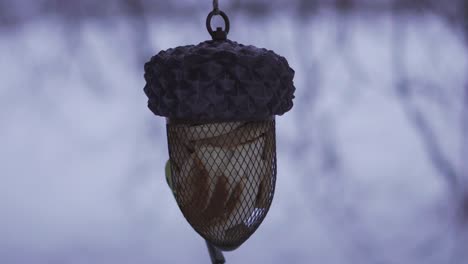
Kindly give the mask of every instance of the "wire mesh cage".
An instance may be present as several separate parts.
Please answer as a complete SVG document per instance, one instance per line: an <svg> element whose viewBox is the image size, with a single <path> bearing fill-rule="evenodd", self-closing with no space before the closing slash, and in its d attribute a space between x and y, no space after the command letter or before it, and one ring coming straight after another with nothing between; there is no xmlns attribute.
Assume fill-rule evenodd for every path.
<svg viewBox="0 0 468 264"><path fill-rule="evenodd" d="M271 118L266 120L243 122L226 122L195 124L190 124L168 120L167 130L173 189L177 202L184 216L194 229L210 243L223 250L232 250L238 247L252 235L264 219L270 207L273 197L276 179L275 119Z"/></svg>

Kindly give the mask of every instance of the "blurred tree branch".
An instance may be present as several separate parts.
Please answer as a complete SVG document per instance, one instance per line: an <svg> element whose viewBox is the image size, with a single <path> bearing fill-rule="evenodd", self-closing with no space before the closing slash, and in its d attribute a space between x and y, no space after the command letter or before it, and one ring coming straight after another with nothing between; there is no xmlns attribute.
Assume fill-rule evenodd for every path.
<svg viewBox="0 0 468 264"><path fill-rule="evenodd" d="M132 46L136 48L135 54L137 54L137 59L136 63L141 64L145 63L151 55L151 47L150 49L151 42L149 38L149 32L146 9L143 0L122 0L122 8L130 18L130 22L134 36L132 39L134 40L134 45Z"/></svg>
<svg viewBox="0 0 468 264"><path fill-rule="evenodd" d="M392 51L394 79L395 90L400 99L403 108L408 118L420 135L430 159L437 170L445 179L449 186L454 192L458 191L460 181L456 165L451 163L448 158L444 156L442 148L440 143L429 123L428 119L418 107L412 102L416 87L414 83L409 80L405 63L405 57L406 29L404 20L407 16L398 13L402 9L400 5L408 5L407 1L395 1L394 12L392 16L394 33L392 39ZM420 6L425 6L429 1L421 1ZM398 33L395 31L398 27ZM438 90L442 90L439 86Z"/></svg>
<svg viewBox="0 0 468 264"><path fill-rule="evenodd" d="M468 154L468 79L466 84L465 84L463 97L462 124L462 148L461 159L462 161L460 173L463 179L464 193L462 205L462 209L464 220L464 222L468 222L468 164L467 160ZM461 24L464 34L465 44L468 50L468 1L461 1L460 8L462 16Z"/></svg>
<svg viewBox="0 0 468 264"><path fill-rule="evenodd" d="M0 0L0 26L10 26L20 24L42 16L52 14L62 16L66 19L73 17L84 19L91 17L106 19L114 17L121 14L138 16L143 11L147 14L161 16L177 13L179 15L191 16L202 10L208 11L211 7L211 1L202 2L196 1L190 1L136 0L103 0L98 2L90 0L73 1L69 0L45 0L32 3L28 0ZM257 16L263 16L278 10L294 10L303 16L311 16L319 9L338 10L343 13L354 12L360 12L376 14L395 11L399 13L412 13L433 12L445 17L455 23L463 19L463 12L459 7L467 2L463 0L452 0L449 5L446 1L428 0L385 0L380 1L370 0L291 0L287 1L277 0L233 0L223 2L221 8L225 10L242 12ZM119 10L116 6L126 7Z"/></svg>
<svg viewBox="0 0 468 264"><path fill-rule="evenodd" d="M452 263L456 263L461 259L466 259L466 229L468 221L468 175L466 161L459 165L451 162L449 158L444 155L441 144L429 122L429 118L414 104L413 99L415 93L415 89L418 85L408 79L405 61L405 51L406 29L404 20L406 16L399 13L398 3L395 3L394 12L392 16L394 32L392 39L392 48L394 83L396 92L399 97L403 109L413 127L417 130L426 149L426 151L434 167L445 180L449 188L451 204L449 204L454 210L453 215L455 224L451 233L453 237L455 247L452 256ZM467 19L468 1L454 1L454 5L465 12L457 15L449 11L454 9L451 5L449 9L444 9L435 8L436 1L421 1L425 6L429 6L456 26L464 29L465 41L468 49L468 34ZM461 137L462 143L462 161L468 154L468 145L466 137L468 133L468 83L464 86L463 104ZM408 4L401 0L400 4ZM394 29L398 27L398 33ZM439 87L438 90L443 89Z"/></svg>

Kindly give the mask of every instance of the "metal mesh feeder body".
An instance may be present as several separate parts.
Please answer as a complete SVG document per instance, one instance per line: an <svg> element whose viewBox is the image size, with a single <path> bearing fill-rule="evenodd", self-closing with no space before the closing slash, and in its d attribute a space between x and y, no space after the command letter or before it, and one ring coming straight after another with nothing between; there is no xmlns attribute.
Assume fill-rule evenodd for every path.
<svg viewBox="0 0 468 264"><path fill-rule="evenodd" d="M175 198L185 218L196 231L211 244L222 250L232 250L238 247L252 235L264 219L271 205L275 188L277 167L276 162L275 116L284 114L292 108L295 89L293 83L294 71L290 68L286 59L268 50L240 44L226 39L227 30L223 33L219 27L215 33L206 22L213 39L196 45L184 46L159 52L145 66L145 92L148 97L148 106L153 113L167 118L167 130L171 177L171 184Z"/></svg>
<svg viewBox="0 0 468 264"><path fill-rule="evenodd" d="M176 199L183 214L195 230L203 237L214 245L224 250L231 250L236 248L250 237L264 219L272 201L275 185L276 175L275 123L273 119L264 121L242 122L226 122L189 125L190 124L169 123L167 127L173 184Z"/></svg>

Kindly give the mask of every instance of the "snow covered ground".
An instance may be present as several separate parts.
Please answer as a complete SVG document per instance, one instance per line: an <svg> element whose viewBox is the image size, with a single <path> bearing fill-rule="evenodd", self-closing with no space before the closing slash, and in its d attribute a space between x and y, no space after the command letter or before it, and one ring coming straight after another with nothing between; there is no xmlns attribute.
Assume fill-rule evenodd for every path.
<svg viewBox="0 0 468 264"><path fill-rule="evenodd" d="M297 95L294 110L277 119L278 161L278 177L276 194L269 214L256 233L239 249L226 255L228 263L319 263L336 264L359 263L404 263L465 264L455 252L457 237L453 230L451 188L428 154L427 142L409 117L395 84L402 64L407 78L415 82L411 105L425 117L442 156L458 170L461 163L461 94L468 70L468 60L464 45L456 32L435 16L399 20L394 24L389 16L354 16L338 19L334 14L325 12L311 19L299 20L283 13L259 20L233 14L230 38L239 42L269 48L286 57L296 72ZM154 117L146 107L142 64L136 57L142 54L148 58L162 49L203 41L208 38L201 15L199 20L150 19L149 34L139 32L125 19L68 24L53 17L39 19L14 30L2 29L0 36L0 263L115 263L208 263L208 255L203 242L183 218L165 182L163 166L168 157L164 118ZM403 62L395 62L395 45L402 54ZM142 33L145 37L146 44L137 42ZM395 44L394 36L406 39Z"/></svg>

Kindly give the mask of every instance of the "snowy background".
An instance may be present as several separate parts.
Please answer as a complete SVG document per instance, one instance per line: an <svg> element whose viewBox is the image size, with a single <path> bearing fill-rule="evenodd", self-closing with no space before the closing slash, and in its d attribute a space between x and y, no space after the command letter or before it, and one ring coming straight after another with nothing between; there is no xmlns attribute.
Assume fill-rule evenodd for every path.
<svg viewBox="0 0 468 264"><path fill-rule="evenodd" d="M225 254L228 263L425 264L468 264L467 212L466 192L468 179L462 153L467 150L464 98L468 81L468 42L461 22L448 10L433 9L408 5L391 7L392 1L336 1L339 5L330 0L311 7L312 1L274 1L269 8L261 8L266 2L220 1L221 7L231 18L230 40L271 49L287 58L296 72L296 96L294 110L277 118L278 178L274 201L268 216L255 234L237 250ZM0 263L90 264L209 263L209 258L203 241L183 218L165 182L163 165L168 158L164 119L153 115L147 108L144 92L143 63L160 50L187 44L195 44L210 38L203 25L211 2L179 1L164 5L157 1L102 1L93 8L92 1L20 1L2 1L0 5L0 132ZM120 2L138 3L142 5L124 5Z"/></svg>

